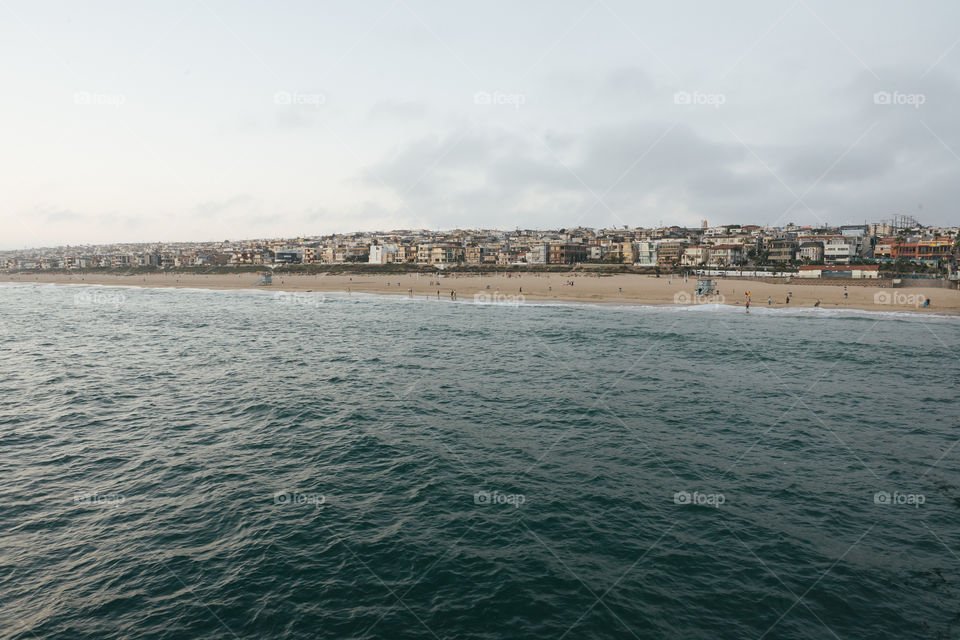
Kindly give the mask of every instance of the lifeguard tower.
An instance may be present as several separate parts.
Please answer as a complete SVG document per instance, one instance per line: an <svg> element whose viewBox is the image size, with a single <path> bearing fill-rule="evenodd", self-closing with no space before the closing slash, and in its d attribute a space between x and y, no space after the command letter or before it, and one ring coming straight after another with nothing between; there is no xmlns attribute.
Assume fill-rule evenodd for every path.
<svg viewBox="0 0 960 640"><path fill-rule="evenodd" d="M267 272L262 274L260 279L253 286L267 286L272 285L272 272Z"/></svg>
<svg viewBox="0 0 960 640"><path fill-rule="evenodd" d="M696 292L696 296L704 296L711 295L715 291L716 283L712 279L706 278L698 278Z"/></svg>

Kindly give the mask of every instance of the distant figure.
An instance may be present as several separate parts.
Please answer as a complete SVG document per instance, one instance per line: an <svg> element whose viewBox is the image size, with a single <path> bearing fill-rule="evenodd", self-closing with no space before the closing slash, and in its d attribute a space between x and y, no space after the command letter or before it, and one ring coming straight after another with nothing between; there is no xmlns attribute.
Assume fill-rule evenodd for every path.
<svg viewBox="0 0 960 640"><path fill-rule="evenodd" d="M814 305L815 308L820 306L821 301L818 299Z"/></svg>
<svg viewBox="0 0 960 640"><path fill-rule="evenodd" d="M749 313L750 303L750 301L748 297L745 304L746 312Z"/></svg>
<svg viewBox="0 0 960 640"><path fill-rule="evenodd" d="M926 298L922 306L924 307L922 308L926 308L930 305L930 301L931 302L929 298Z"/></svg>
<svg viewBox="0 0 960 640"><path fill-rule="evenodd" d="M785 300L785 304L789 304L790 300L789 294Z"/></svg>
<svg viewBox="0 0 960 640"><path fill-rule="evenodd" d="M619 293L622 294L622 287L621 287L619 288L618 289Z"/></svg>
<svg viewBox="0 0 960 640"><path fill-rule="evenodd" d="M772 297L770 296L768 296L768 306L772 305Z"/></svg>
<svg viewBox="0 0 960 640"><path fill-rule="evenodd" d="M848 294L845 290L843 295L844 299L848 299Z"/></svg>

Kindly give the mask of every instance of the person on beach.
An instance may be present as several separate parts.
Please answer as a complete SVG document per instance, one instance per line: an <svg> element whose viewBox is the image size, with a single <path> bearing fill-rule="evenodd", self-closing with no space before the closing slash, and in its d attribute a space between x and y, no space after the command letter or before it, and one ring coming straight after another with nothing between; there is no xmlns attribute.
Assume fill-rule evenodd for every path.
<svg viewBox="0 0 960 640"><path fill-rule="evenodd" d="M768 296L768 306L771 306L772 304L772 296Z"/></svg>
<svg viewBox="0 0 960 640"><path fill-rule="evenodd" d="M749 297L748 299L747 297L745 304L746 313L749 313L750 303Z"/></svg>
<svg viewBox="0 0 960 640"><path fill-rule="evenodd" d="M930 304L930 302L931 302L929 298L926 298L922 306L923 308L927 308Z"/></svg>
<svg viewBox="0 0 960 640"><path fill-rule="evenodd" d="M816 308L820 306L821 302L819 299L818 299L814 305L814 308Z"/></svg>

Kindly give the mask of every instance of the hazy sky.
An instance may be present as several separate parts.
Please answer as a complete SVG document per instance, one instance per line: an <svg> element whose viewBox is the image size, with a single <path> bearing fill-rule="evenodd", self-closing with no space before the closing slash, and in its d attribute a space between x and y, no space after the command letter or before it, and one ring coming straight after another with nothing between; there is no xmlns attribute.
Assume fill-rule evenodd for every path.
<svg viewBox="0 0 960 640"><path fill-rule="evenodd" d="M395 228L540 227L678 224L864 222L909 212L928 224L960 222L960 3L796 0L741 2L640 2L609 0L522 2L369 1L311 2L156 1L58 2L0 1L0 248L72 243L231 239Z"/></svg>

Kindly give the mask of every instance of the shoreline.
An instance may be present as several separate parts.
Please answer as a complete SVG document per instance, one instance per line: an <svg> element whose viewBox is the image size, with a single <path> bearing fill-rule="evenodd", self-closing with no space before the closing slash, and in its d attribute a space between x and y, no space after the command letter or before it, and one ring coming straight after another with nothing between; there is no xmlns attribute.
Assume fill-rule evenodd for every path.
<svg viewBox="0 0 960 640"><path fill-rule="evenodd" d="M813 309L818 299L822 310L892 311L942 315L960 315L960 290L931 287L885 288L858 280L847 287L837 284L770 283L730 278L714 278L718 290L712 295L698 298L694 293L696 278L619 274L600 278L580 273L465 275L452 274L443 276L419 274L377 275L285 275L275 277L272 286L255 286L257 274L172 274L135 275L90 274L78 275L60 274L0 275L0 283L78 285L217 290L244 290L293 293L359 293L448 300L512 304L528 302L641 305L683 307L715 304L744 309L749 291L751 309ZM920 306L924 299L931 299L931 305L925 309Z"/></svg>

